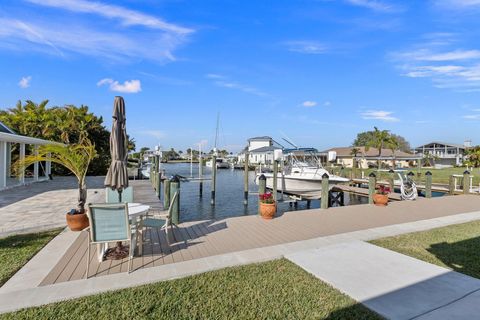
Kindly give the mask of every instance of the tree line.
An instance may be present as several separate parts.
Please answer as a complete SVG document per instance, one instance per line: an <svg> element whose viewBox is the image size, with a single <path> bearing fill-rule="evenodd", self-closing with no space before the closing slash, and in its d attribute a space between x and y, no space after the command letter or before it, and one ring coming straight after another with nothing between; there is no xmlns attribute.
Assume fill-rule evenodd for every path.
<svg viewBox="0 0 480 320"><path fill-rule="evenodd" d="M84 138L88 138L95 147L97 155L93 165L89 166L88 175L105 175L108 169L110 162L110 154L109 141L110 133L108 129L104 126L102 117L97 116L90 112L88 106L82 105L78 107L73 105L57 106L47 107L48 99L38 103L26 99L25 103L18 101L15 107L0 111L0 120L18 134L67 144L78 143ZM69 174L62 166L53 165L52 169L55 174ZM135 150L135 141L129 138L129 150Z"/></svg>

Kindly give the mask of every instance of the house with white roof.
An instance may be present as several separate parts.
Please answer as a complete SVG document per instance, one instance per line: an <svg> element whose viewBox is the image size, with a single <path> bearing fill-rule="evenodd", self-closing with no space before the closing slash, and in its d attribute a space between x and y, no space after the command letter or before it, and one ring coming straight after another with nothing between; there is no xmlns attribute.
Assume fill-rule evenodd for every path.
<svg viewBox="0 0 480 320"><path fill-rule="evenodd" d="M245 156L248 152L248 159L250 164L272 164L274 159L274 151L282 148L276 145L271 137L267 136L261 136L248 139L248 144L242 152L238 156L238 161L242 163L245 161Z"/></svg>
<svg viewBox="0 0 480 320"><path fill-rule="evenodd" d="M52 143L51 141L19 135L9 128L4 123L0 122L0 190L35 182L46 180L48 179L51 172L51 162L36 162L33 166L33 172L23 170L23 174L18 177L14 176L12 172L12 162L16 159L24 159L27 151L33 152L37 151L39 146Z"/></svg>

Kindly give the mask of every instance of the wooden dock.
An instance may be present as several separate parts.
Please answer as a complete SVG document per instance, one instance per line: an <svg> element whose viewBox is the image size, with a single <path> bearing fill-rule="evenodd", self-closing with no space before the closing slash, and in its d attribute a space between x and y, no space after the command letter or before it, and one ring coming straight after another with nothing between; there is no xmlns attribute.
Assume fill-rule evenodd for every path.
<svg viewBox="0 0 480 320"><path fill-rule="evenodd" d="M354 194L368 197L369 196L369 192L368 188L365 188L347 185L342 185L338 184L340 185L335 185L332 189L332 191L346 192ZM392 192L388 194L389 200L399 201L402 200L400 194L398 193Z"/></svg>
<svg viewBox="0 0 480 320"><path fill-rule="evenodd" d="M448 193L449 191L448 185L436 184L432 184L432 192ZM355 178L351 180L352 185L353 184L368 184L368 179ZM417 190L421 190L419 191L425 190L425 185L421 184L416 184ZM384 185L389 185L391 184L387 181L383 181L381 180L376 182L377 184ZM456 189L455 194L463 194L463 190L457 190ZM395 182L394 186L400 188L400 184Z"/></svg>
<svg viewBox="0 0 480 320"><path fill-rule="evenodd" d="M174 236L168 245L163 231L153 230L146 231L146 240L143 247L143 255L134 257L133 268L135 270L238 251L263 247L366 229L475 211L480 207L480 196L463 196L443 197L413 201L397 201L390 203L388 207L379 207L371 205L360 205L289 212L282 214L270 221L262 219L256 215L188 222L183 223L173 232ZM80 232L78 237L51 271L43 280L41 286L84 278L87 260L87 232ZM127 271L127 259L99 262L93 249L89 258L90 268L90 278ZM155 195L149 181L134 181L133 184L135 201L147 203L160 210L161 206Z"/></svg>

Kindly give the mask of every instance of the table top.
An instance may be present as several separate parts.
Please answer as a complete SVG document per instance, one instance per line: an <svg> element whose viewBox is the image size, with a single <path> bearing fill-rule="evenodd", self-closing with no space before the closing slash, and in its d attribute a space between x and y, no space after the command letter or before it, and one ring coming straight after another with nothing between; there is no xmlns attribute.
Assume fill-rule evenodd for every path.
<svg viewBox="0 0 480 320"><path fill-rule="evenodd" d="M139 203L128 203L128 209L129 215L130 217L134 217L142 215L146 213L147 213L150 208L150 206Z"/></svg>

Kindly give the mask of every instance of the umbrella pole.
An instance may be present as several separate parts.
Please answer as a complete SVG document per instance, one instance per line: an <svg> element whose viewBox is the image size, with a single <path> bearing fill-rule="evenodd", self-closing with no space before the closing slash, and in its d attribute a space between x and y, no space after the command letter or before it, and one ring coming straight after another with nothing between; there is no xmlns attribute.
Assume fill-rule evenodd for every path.
<svg viewBox="0 0 480 320"><path fill-rule="evenodd" d="M110 252L107 252L106 257L107 255L107 259L119 260L124 258L128 256L129 251L127 247L123 246L121 241L117 241L115 249L110 250ZM121 204L122 200L122 190L118 190L119 196L119 201Z"/></svg>

